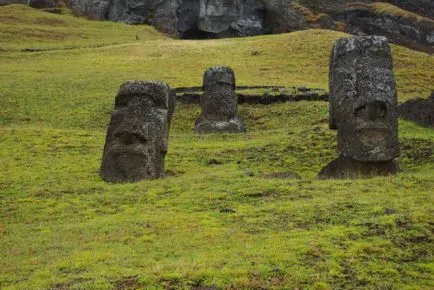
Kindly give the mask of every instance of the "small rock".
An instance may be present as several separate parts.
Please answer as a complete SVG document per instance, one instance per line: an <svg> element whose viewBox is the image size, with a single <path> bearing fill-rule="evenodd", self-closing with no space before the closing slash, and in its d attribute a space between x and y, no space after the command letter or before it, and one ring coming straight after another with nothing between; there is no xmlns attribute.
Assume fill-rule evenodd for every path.
<svg viewBox="0 0 434 290"><path fill-rule="evenodd" d="M220 213L235 213L236 211L230 208L221 208L220 211Z"/></svg>
<svg viewBox="0 0 434 290"><path fill-rule="evenodd" d="M207 161L207 164L210 165L222 165L223 163L223 162L216 159L211 159Z"/></svg>
<svg viewBox="0 0 434 290"><path fill-rule="evenodd" d="M385 212L388 216L389 215L396 213L396 211L395 210L390 208L386 208Z"/></svg>

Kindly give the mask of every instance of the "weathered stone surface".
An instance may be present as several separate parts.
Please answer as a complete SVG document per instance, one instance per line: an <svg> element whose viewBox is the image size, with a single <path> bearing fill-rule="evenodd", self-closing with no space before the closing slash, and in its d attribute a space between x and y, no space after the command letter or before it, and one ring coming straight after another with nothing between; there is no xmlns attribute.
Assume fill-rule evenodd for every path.
<svg viewBox="0 0 434 290"><path fill-rule="evenodd" d="M434 51L432 47L434 44L434 22L424 21L417 21L407 18L403 18L385 14L381 15L365 8L355 8L353 9L345 9L335 15L333 19L346 23L347 32L356 35L379 35L387 37L391 42L416 49L433 53Z"/></svg>
<svg viewBox="0 0 434 290"><path fill-rule="evenodd" d="M228 67L217 66L209 68L205 73L203 80L204 93L201 97L201 104L202 112L200 117L196 120L195 129L197 133L240 133L245 131L242 119L238 116L237 105L237 95L235 91L236 86L234 73L232 69Z"/></svg>
<svg viewBox="0 0 434 290"><path fill-rule="evenodd" d="M301 14L289 6L290 1L263 0L127 0L110 1L106 0L69 0L67 4L79 15L86 15L92 19L105 19L133 24L139 24L146 23L151 24L161 31L176 37L187 38L213 38L239 36L248 36L274 32L286 32L295 30L306 24Z"/></svg>
<svg viewBox="0 0 434 290"><path fill-rule="evenodd" d="M53 0L28 0L28 5L33 8L40 9L44 9L48 8L49 9L56 8L57 5L55 1Z"/></svg>
<svg viewBox="0 0 434 290"><path fill-rule="evenodd" d="M363 5L358 8L347 8L348 3L354 5L354 1L348 0L300 0L296 1L288 0L118 0L114 1L104 0L68 0L69 6L79 15L86 15L92 19L105 19L133 24L147 23L152 25L162 32L175 37L193 39L249 36L273 33L281 33L310 28L337 29L335 21L345 22L346 32L356 35L377 35L386 36L391 42L434 54L434 25L432 21L428 20L419 21L411 17L406 18L398 17L385 13L378 13L364 4L370 4L372 0L359 0ZM434 1L428 0L388 0L387 2L431 18L434 16ZM299 10L291 6L293 2L308 7L314 12L322 15L317 23L309 24ZM22 0L0 0L1 1L18 1ZM37 0L41 1L53 1L51 0Z"/></svg>
<svg viewBox="0 0 434 290"><path fill-rule="evenodd" d="M27 0L0 0L0 6L4 5L13 4L23 4L27 5Z"/></svg>
<svg viewBox="0 0 434 290"><path fill-rule="evenodd" d="M266 10L266 25L271 33L278 33L289 32L301 29L307 28L307 23L305 19L298 10L295 9L290 6L291 1L271 0L265 0L264 3Z"/></svg>
<svg viewBox="0 0 434 290"><path fill-rule="evenodd" d="M331 162L325 167L320 171L319 176L322 179L349 179L366 178L378 176L384 176L391 175L397 173L400 169L397 159L389 160L391 161L371 162L359 162L352 159L341 156Z"/></svg>
<svg viewBox="0 0 434 290"><path fill-rule="evenodd" d="M33 8L40 9L52 9L57 7L57 1L53 0L0 0L0 7L1 5L14 4L22 4L27 5Z"/></svg>
<svg viewBox="0 0 434 290"><path fill-rule="evenodd" d="M418 98L410 100L404 103L399 106L399 111L400 117L406 120L412 121L426 127L430 128L434 128L434 91L428 99Z"/></svg>
<svg viewBox="0 0 434 290"><path fill-rule="evenodd" d="M81 16L86 16L90 19L99 20L103 20L107 19L107 13L110 7L110 1L106 0L67 0L67 4L73 10L76 15Z"/></svg>
<svg viewBox="0 0 434 290"><path fill-rule="evenodd" d="M178 21L177 28L182 38L214 38L236 36L245 36L263 34L266 32L264 27L265 9L263 3L259 0L247 0L243 1L237 0L204 0L200 1L190 0L183 0L180 4L178 12Z"/></svg>
<svg viewBox="0 0 434 290"><path fill-rule="evenodd" d="M168 146L169 127L175 104L175 93L166 83L150 81L129 81L122 84L116 97L114 110L108 127L100 173L103 179L110 182L134 182L144 179L152 179L164 177L164 160Z"/></svg>
<svg viewBox="0 0 434 290"><path fill-rule="evenodd" d="M229 0L206 0L200 2L199 23L198 28L203 31L215 33L220 33L229 29L231 23L235 21L240 13L241 7L241 3L237 1Z"/></svg>
<svg viewBox="0 0 434 290"><path fill-rule="evenodd" d="M384 2L388 2L392 4L407 10L420 14L420 15L432 18L434 17L434 1L430 0L387 0Z"/></svg>
<svg viewBox="0 0 434 290"><path fill-rule="evenodd" d="M390 173L399 166L393 165L399 153L398 133L397 129L398 125L397 95L390 49L386 38L377 36L344 38L337 41L333 49L330 65L330 99L329 104L330 128L338 130L338 148L340 157L321 171L320 177L327 178L339 178L343 176L355 176L359 174L366 175L386 173ZM377 164L380 170L374 170Z"/></svg>

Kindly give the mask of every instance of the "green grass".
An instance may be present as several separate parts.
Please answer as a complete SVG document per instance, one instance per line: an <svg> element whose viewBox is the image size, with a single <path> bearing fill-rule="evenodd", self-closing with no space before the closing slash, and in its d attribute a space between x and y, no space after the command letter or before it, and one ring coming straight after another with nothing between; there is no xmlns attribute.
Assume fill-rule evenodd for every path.
<svg viewBox="0 0 434 290"><path fill-rule="evenodd" d="M238 39L199 41L177 41L153 34L153 41L134 38L138 31L150 31L148 27L86 21L66 15L52 15L15 6L0 7L2 15L12 15L24 23L12 25L17 33L0 44L5 49L0 56L0 156L2 167L0 178L0 289L193 289L201 286L241 289L432 289L434 285L433 241L434 131L400 120L401 164L404 171L396 176L362 180L322 181L315 179L319 169L336 156L336 133L327 127L328 105L324 102L306 102L240 106L240 114L246 120L247 134L198 136L193 133L194 120L201 113L197 105L178 104L172 124L165 179L128 184L107 184L100 179L98 172L107 125L116 92L121 82L130 79L164 79L172 86L200 86L204 69L217 63L234 67L239 85L264 85L305 86L327 89L328 58L333 42L344 34L329 31L313 30L288 34ZM400 101L429 94L434 76L432 56L393 45L395 67ZM100 40L78 37L76 41L62 39L55 42L44 38L39 41L18 34L21 27L42 17L80 23L83 35L94 32ZM274 173L296 172L302 179L270 178ZM25 48L57 49L38 52L20 52ZM0 33L4 33L4 18L0 18ZM42 25L48 31L56 31L56 27ZM221 165L209 165L214 158Z"/></svg>
<svg viewBox="0 0 434 290"><path fill-rule="evenodd" d="M165 37L161 35L152 27L138 26L131 26L124 24L110 22L90 21L70 15L61 15L38 11L27 6L14 4L14 5L0 6L0 52L20 50L42 50L65 49L88 47L96 47L119 44L132 43L136 42L136 36L141 40L148 40L164 39Z"/></svg>
<svg viewBox="0 0 434 290"><path fill-rule="evenodd" d="M373 9L377 14L381 14L393 16L395 17L407 19L418 22L424 22L433 24L434 22L433 20L427 17L424 17L396 6L389 3L383 2L368 3L356 2L347 4L347 6L352 7L361 7Z"/></svg>

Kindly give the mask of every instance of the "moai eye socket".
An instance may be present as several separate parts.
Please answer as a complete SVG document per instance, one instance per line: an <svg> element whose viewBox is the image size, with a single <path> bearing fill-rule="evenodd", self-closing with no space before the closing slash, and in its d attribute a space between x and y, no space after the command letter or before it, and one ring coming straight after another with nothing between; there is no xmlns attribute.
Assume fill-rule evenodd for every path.
<svg viewBox="0 0 434 290"><path fill-rule="evenodd" d="M357 117L363 117L365 115L366 111L366 106L364 105L362 105L358 107L354 110L354 115Z"/></svg>

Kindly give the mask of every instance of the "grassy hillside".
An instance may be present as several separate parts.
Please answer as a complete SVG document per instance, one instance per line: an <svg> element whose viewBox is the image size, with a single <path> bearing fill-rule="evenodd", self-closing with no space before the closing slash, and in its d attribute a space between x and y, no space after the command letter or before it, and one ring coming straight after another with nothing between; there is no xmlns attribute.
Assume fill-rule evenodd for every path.
<svg viewBox="0 0 434 290"><path fill-rule="evenodd" d="M82 47L96 47L113 44L119 44L132 43L137 41L136 36L140 39L148 40L163 39L164 37L157 32L152 27L136 26L131 26L124 24L115 24L111 22L90 21L70 15L59 15L41 11L22 5L9 5L7 6L0 6L0 52L14 50L35 50L68 49Z"/></svg>
<svg viewBox="0 0 434 290"><path fill-rule="evenodd" d="M234 67L239 85L292 85L327 88L328 58L334 41L345 34L328 31L313 30L273 36L203 41L176 41L160 36L147 27L88 21L66 15L53 15L18 6L0 7L1 56L0 61L0 155L3 172L0 177L0 289L258 289L430 289L434 287L433 239L434 165L434 130L425 129L408 122L400 121L401 163L404 171L396 176L366 180L320 181L315 178L318 171L336 156L336 134L327 127L328 105L324 102L305 102L264 105L242 105L239 110L248 128L247 134L198 136L191 130L200 110L196 105L178 104L172 124L165 179L120 185L107 184L99 178L98 171L106 129L116 92L121 82L130 79L165 79L172 87L200 85L204 69L217 63ZM419 95L427 96L432 88L434 60L432 56L393 45L394 60L400 101ZM73 36L54 41L51 37L21 33L42 18L49 19L37 29L55 33L62 31ZM301 179L278 178L292 172L299 174ZM55 19L69 24L59 27L48 24ZM38 52L21 51L26 48L51 49Z"/></svg>

